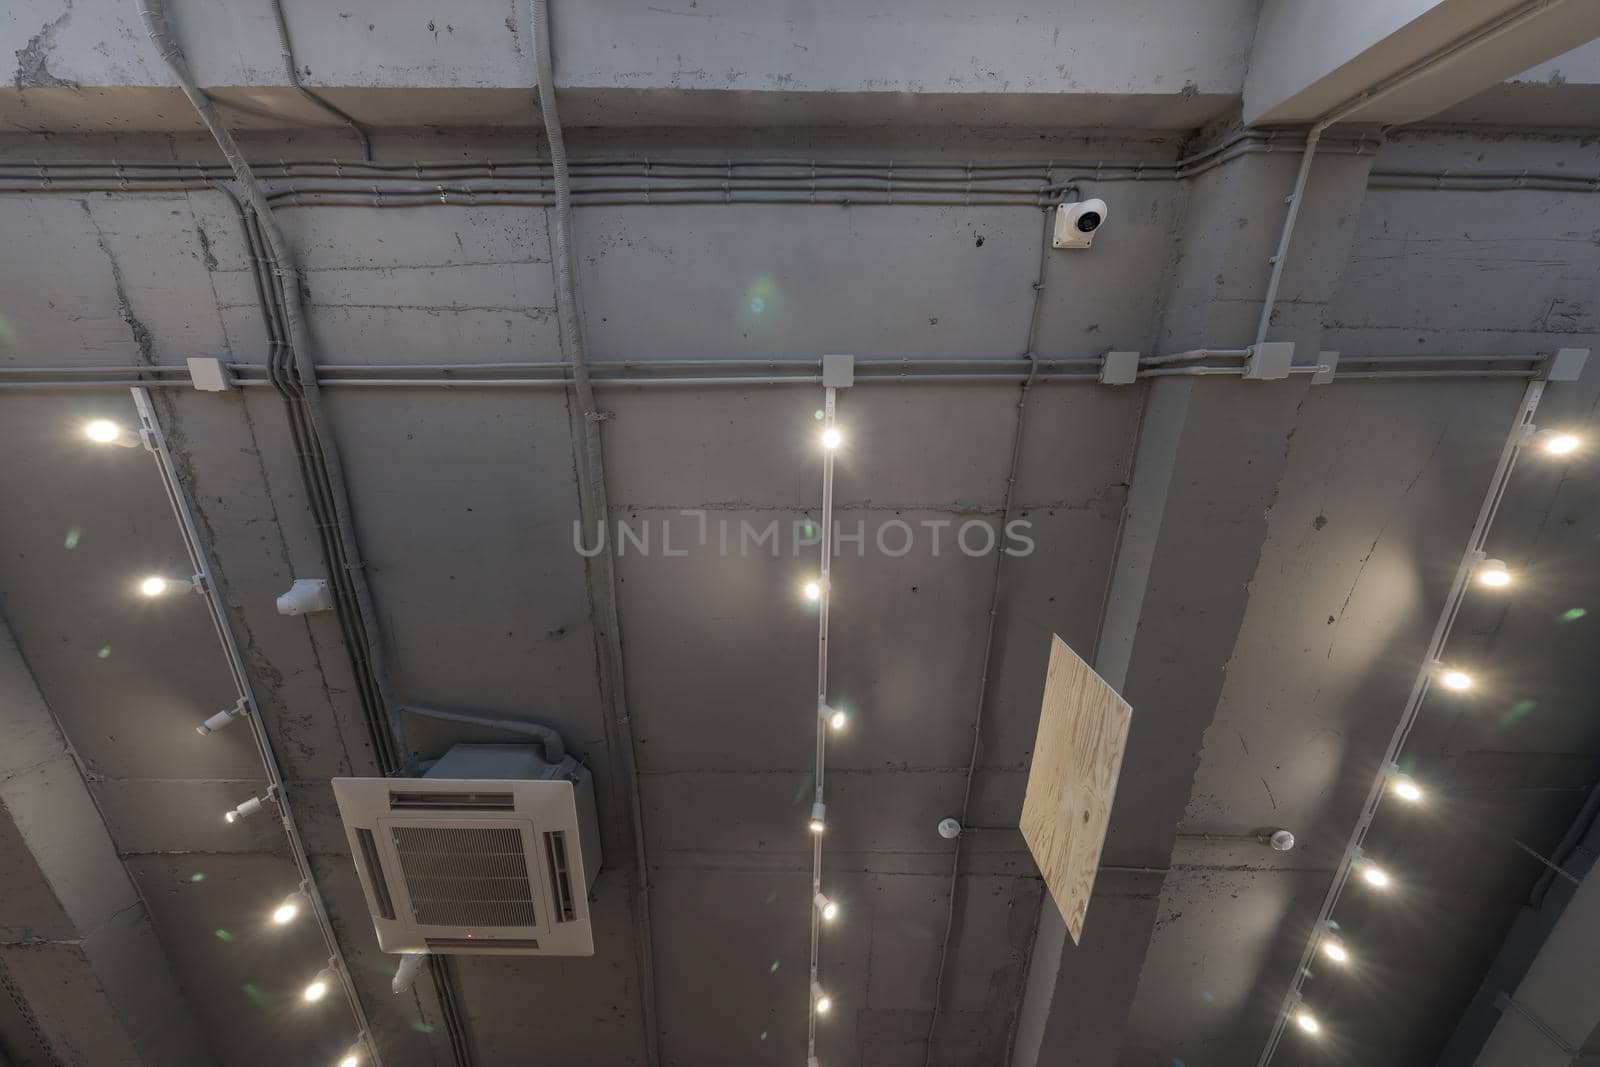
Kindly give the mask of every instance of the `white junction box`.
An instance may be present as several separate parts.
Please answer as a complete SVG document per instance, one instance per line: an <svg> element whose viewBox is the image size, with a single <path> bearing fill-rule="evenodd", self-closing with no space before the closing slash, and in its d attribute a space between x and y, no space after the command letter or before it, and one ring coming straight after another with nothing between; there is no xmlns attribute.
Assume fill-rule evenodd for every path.
<svg viewBox="0 0 1600 1067"><path fill-rule="evenodd" d="M332 785L381 949L390 953L592 955L594 951L588 896L602 859L591 772L569 756L552 765L543 759L538 745L457 744L421 778L334 778Z"/></svg>
<svg viewBox="0 0 1600 1067"><path fill-rule="evenodd" d="M188 357L186 361L192 383L197 390L219 392L235 389L237 385L230 370L218 357Z"/></svg>

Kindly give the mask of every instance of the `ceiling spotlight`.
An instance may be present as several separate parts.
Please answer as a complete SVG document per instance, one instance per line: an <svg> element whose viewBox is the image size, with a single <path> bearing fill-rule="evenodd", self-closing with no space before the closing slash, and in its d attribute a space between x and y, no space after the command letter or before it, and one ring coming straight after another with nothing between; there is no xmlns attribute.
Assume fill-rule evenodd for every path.
<svg viewBox="0 0 1600 1067"><path fill-rule="evenodd" d="M822 431L821 438L821 443L824 448L829 451L836 450L842 443L842 433L835 427L830 426Z"/></svg>
<svg viewBox="0 0 1600 1067"><path fill-rule="evenodd" d="M1376 888L1387 888L1391 883L1391 877L1385 870L1373 864L1365 864L1361 871L1362 878L1370 885Z"/></svg>
<svg viewBox="0 0 1600 1067"><path fill-rule="evenodd" d="M1329 959L1337 963L1347 963L1350 957L1347 949L1339 939L1330 936L1323 939L1321 946L1323 954Z"/></svg>
<svg viewBox="0 0 1600 1067"><path fill-rule="evenodd" d="M271 917L273 923L277 925L285 925L293 920L298 915L300 907L300 895L298 893L288 898L273 911Z"/></svg>
<svg viewBox="0 0 1600 1067"><path fill-rule="evenodd" d="M1399 798L1412 803L1420 802L1423 797L1423 790L1410 775L1396 773L1392 776L1390 789Z"/></svg>
<svg viewBox="0 0 1600 1067"><path fill-rule="evenodd" d="M820 835L826 831L826 807L823 802L817 801L813 805L808 826L811 833Z"/></svg>
<svg viewBox="0 0 1600 1067"><path fill-rule="evenodd" d="M319 1001L325 996L328 991L330 981L332 977L331 972L325 970L317 975L305 988L302 993L302 997L305 1002L312 1003Z"/></svg>
<svg viewBox="0 0 1600 1067"><path fill-rule="evenodd" d="M202 724L196 726L196 730L200 735L205 736L230 724L235 718L244 714L247 707L246 699L241 698L233 708L221 710L205 720Z"/></svg>
<svg viewBox="0 0 1600 1067"><path fill-rule="evenodd" d="M160 597L172 593L179 593L191 591L197 587L195 581L180 579L170 579L159 576L148 576L141 580L138 586L139 592L144 596L150 598Z"/></svg>
<svg viewBox="0 0 1600 1067"><path fill-rule="evenodd" d="M1302 1010L1296 1014L1295 1021L1301 1030L1309 1034L1317 1034L1320 1030L1320 1025L1314 1016L1308 1012Z"/></svg>
<svg viewBox="0 0 1600 1067"><path fill-rule="evenodd" d="M1502 589L1512 584L1512 576L1504 561L1492 558L1483 560L1475 574L1480 585L1493 589Z"/></svg>
<svg viewBox="0 0 1600 1067"><path fill-rule="evenodd" d="M814 897L814 903L823 920L831 921L838 917L839 910L837 903L830 900L823 894L819 892Z"/></svg>
<svg viewBox="0 0 1600 1067"><path fill-rule="evenodd" d="M1540 431L1536 436L1539 445L1546 454L1557 456L1565 456L1576 452L1581 443L1581 439L1575 434L1552 431Z"/></svg>
<svg viewBox="0 0 1600 1067"><path fill-rule="evenodd" d="M835 731L842 730L848 722L848 715L844 710L831 707L825 704L819 706L819 716L823 718L829 727Z"/></svg>
<svg viewBox="0 0 1600 1067"><path fill-rule="evenodd" d="M814 981L811 984L811 993L815 1010L818 1015L827 1015L831 1009L831 997L827 995L819 983Z"/></svg>
<svg viewBox="0 0 1600 1067"><path fill-rule="evenodd" d="M225 814L225 820L229 823L235 823L241 818L248 817L261 811L263 807L263 800L258 797L252 797Z"/></svg>
<svg viewBox="0 0 1600 1067"><path fill-rule="evenodd" d="M820 582L814 580L806 582L803 588L803 593L806 599L812 601L816 601L820 599L823 587Z"/></svg>
<svg viewBox="0 0 1600 1067"><path fill-rule="evenodd" d="M1457 691L1464 691L1472 688L1474 681L1472 677L1465 672L1455 669L1446 669L1441 672L1439 676L1441 682L1446 688Z"/></svg>
<svg viewBox="0 0 1600 1067"><path fill-rule="evenodd" d="M338 1067L359 1067L360 1060L358 1055L352 1052L345 1055L339 1062Z"/></svg>
<svg viewBox="0 0 1600 1067"><path fill-rule="evenodd" d="M138 447L142 443L137 433L128 430L113 421L105 419L95 419L84 425L83 430L85 437L92 442L99 444L114 444L124 447Z"/></svg>

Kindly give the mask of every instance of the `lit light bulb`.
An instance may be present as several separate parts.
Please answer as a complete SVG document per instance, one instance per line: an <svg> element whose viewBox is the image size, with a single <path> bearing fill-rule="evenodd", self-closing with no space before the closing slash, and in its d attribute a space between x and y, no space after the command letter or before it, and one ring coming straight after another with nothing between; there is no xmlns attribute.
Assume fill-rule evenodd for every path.
<svg viewBox="0 0 1600 1067"><path fill-rule="evenodd" d="M1512 576L1503 560L1495 559L1486 559L1479 567L1477 573L1478 582L1483 586L1494 589L1501 589L1509 586L1512 582Z"/></svg>
<svg viewBox="0 0 1600 1067"><path fill-rule="evenodd" d="M178 593L190 591L196 588L196 581L181 579L170 579L153 575L141 579L138 585L138 591L147 598L154 598L173 593Z"/></svg>
<svg viewBox="0 0 1600 1067"><path fill-rule="evenodd" d="M359 1067L359 1057L352 1052L343 1057L339 1062L338 1067Z"/></svg>
<svg viewBox="0 0 1600 1067"><path fill-rule="evenodd" d="M1423 790L1409 775L1397 774L1392 778L1391 787L1392 792L1401 799L1413 803L1419 802L1423 796Z"/></svg>
<svg viewBox="0 0 1600 1067"><path fill-rule="evenodd" d="M811 989L815 1010L818 1015L828 1014L831 1009L831 999L817 982L812 982Z"/></svg>
<svg viewBox="0 0 1600 1067"><path fill-rule="evenodd" d="M96 419L86 424L84 428L85 436L90 440L97 443L111 443L116 441L120 433L120 429L115 423L105 419Z"/></svg>
<svg viewBox="0 0 1600 1067"><path fill-rule="evenodd" d="M1367 864L1362 871L1362 877L1368 884L1376 888L1387 888L1391 883L1391 879L1388 873L1376 865Z"/></svg>
<svg viewBox="0 0 1600 1067"><path fill-rule="evenodd" d="M822 585L816 581L808 581L803 588L803 593L807 600L816 601L820 599L822 591Z"/></svg>
<svg viewBox="0 0 1600 1067"><path fill-rule="evenodd" d="M303 991L302 996L304 1001L311 1003L317 1002L325 996L329 989L327 979L324 974L319 974Z"/></svg>
<svg viewBox="0 0 1600 1067"><path fill-rule="evenodd" d="M225 814L225 820L230 824L236 822L242 817L247 817L253 815L262 810L263 803L260 797L252 797L247 800Z"/></svg>
<svg viewBox="0 0 1600 1067"><path fill-rule="evenodd" d="M1349 959L1349 952L1337 938L1325 938L1321 945L1324 955L1331 960L1338 963L1346 963Z"/></svg>
<svg viewBox="0 0 1600 1067"><path fill-rule="evenodd" d="M1314 1016L1305 1011L1300 1011L1295 1018L1296 1024L1305 1032L1309 1034L1317 1034L1320 1030L1320 1025Z"/></svg>
<svg viewBox="0 0 1600 1067"><path fill-rule="evenodd" d="M821 442L823 447L830 451L836 450L842 443L842 434L836 427L829 427L824 429L821 435Z"/></svg>
<svg viewBox="0 0 1600 1067"><path fill-rule="evenodd" d="M1464 691L1470 689L1474 683L1472 677L1464 672L1454 669L1444 670L1440 677L1441 683L1447 688L1457 691Z"/></svg>
<svg viewBox="0 0 1600 1067"><path fill-rule="evenodd" d="M823 834L826 829L826 805L821 801L814 803L808 825L810 831L814 834Z"/></svg>
<svg viewBox="0 0 1600 1067"><path fill-rule="evenodd" d="M819 705L819 715L824 718L830 728L836 731L842 730L848 722L848 715L844 710L831 707L827 705Z"/></svg>
<svg viewBox="0 0 1600 1067"><path fill-rule="evenodd" d="M837 903L832 901L819 891L814 898L814 903L824 921L831 921L838 917L839 910Z"/></svg>
<svg viewBox="0 0 1600 1067"><path fill-rule="evenodd" d="M1559 456L1569 455L1576 451L1580 444L1580 439L1575 435L1568 433L1551 433L1543 439L1542 445L1543 449L1547 454Z"/></svg>
<svg viewBox="0 0 1600 1067"><path fill-rule="evenodd" d="M290 922L298 915L299 905L293 898L279 905L272 913L272 922L277 925L284 925Z"/></svg>

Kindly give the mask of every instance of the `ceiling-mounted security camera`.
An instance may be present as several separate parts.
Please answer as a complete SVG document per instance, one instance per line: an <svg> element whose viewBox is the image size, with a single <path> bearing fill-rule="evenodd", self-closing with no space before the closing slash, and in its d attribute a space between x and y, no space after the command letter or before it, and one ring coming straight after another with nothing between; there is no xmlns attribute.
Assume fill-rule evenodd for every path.
<svg viewBox="0 0 1600 1067"><path fill-rule="evenodd" d="M1091 248L1095 234L1109 216L1106 201L1099 199L1091 199L1083 201L1058 205L1053 235L1052 246L1057 249Z"/></svg>

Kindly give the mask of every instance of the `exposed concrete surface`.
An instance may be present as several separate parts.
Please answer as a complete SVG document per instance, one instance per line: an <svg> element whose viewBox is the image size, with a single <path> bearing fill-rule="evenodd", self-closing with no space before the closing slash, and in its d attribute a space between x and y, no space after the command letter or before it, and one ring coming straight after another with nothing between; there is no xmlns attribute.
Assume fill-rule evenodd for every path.
<svg viewBox="0 0 1600 1067"><path fill-rule="evenodd" d="M33 1029L55 1058L68 1063L146 1064L214 1062L179 984L175 981L143 901L121 863L97 807L9 628L0 621L0 731L7 739L0 762L0 810L14 845L11 879L34 885L2 898L8 936L0 951L8 985L25 1000ZM74 990L71 1004L54 994L61 989ZM13 899L23 906L17 913L10 910Z"/></svg>
<svg viewBox="0 0 1600 1067"><path fill-rule="evenodd" d="M1223 103L1238 93L1256 14L1256 0L1222 0L1205 6L1162 0L1100 4L1072 15L1039 0L1009 0L1004 8L977 13L957 3L920 4L899 0L863 5L835 0L798 8L772 0L752 4L717 0L687 0L665 6L564 7L553 21L558 86L568 90L631 91L813 94L813 112L849 107L851 94L886 98L895 94L1052 94L1065 100L1155 97L1176 101L1201 95ZM347 4L336 8L292 0L285 4L299 65L307 84L325 87L432 89L515 89L525 93L533 81L524 5L513 0L474 0L443 10L424 4ZM27 92L61 88L150 87L170 84L132 5L109 0L22 0L0 25L0 55L16 55L15 86L25 109ZM199 82L204 86L267 88L285 84L269 6L229 7L176 1L171 7ZM271 114L289 94L246 92L239 100ZM163 108L174 122L187 109L177 99Z"/></svg>
<svg viewBox="0 0 1600 1067"><path fill-rule="evenodd" d="M1140 426L1183 379L1121 389L1042 383L1030 392L1014 513L1034 523L1035 553L1006 561L970 813L976 825L1007 826L1021 805L1049 633L1090 651L1107 613L1130 631L1128 687L1142 716L1105 862L1176 868L1168 878L1109 871L1039 1023L1050 1063L1249 1062L1328 873L1322 842L1340 839L1372 774L1370 742L1410 681L1381 643L1427 615L1435 552L1448 552L1516 384L1197 383L1173 445L1141 603L1106 602ZM815 554L716 558L716 526L815 520L820 487L810 441L816 390L755 387L602 391L614 518L657 539L617 563L647 830L664 1062L701 1066L793 1063L803 1032L813 618L793 594ZM950 885L950 849L932 825L962 803L994 563L950 548L962 522L998 520L1016 401L1015 384L862 385L842 397L838 518L867 532L837 560L832 675L858 715L832 747L827 887L846 907L822 954L838 1009L820 1036L826 1065L1003 1063L1018 1023L1042 897L1035 870L1014 833L978 831L965 844L936 1042L925 1047ZM1046 358L1245 344L1252 336L1295 154L1243 156L1191 182L1076 180L1113 211L1090 253L1040 253L1046 219L1036 206L615 205L577 210L578 272L595 359L1017 358L1029 347ZM143 452L88 450L76 434L87 417L129 417L125 392L0 393L0 496L0 590L24 651L76 748L206 1040L226 1063L321 1062L352 1038L342 1009L292 1016L286 1000L322 953L308 929L262 933L258 920L294 879L269 819L228 827L215 814L261 787L245 733L193 734L228 681L197 603L133 601L129 578L182 566L181 550ZM1169 161L1188 150L1181 135L1235 104L1255 5L1203 10L1149 3L1096 8L1053 39L1036 5L975 24L970 11L728 9L627 12L627 35L601 33L619 13L556 12L563 106L574 123L674 124L575 135L584 154L609 158ZM558 390L328 389L395 682L408 700L551 721L603 780L608 774L581 560L570 547L577 512L566 400ZM1378 156L1318 159L1272 336L1357 354L1531 351L1591 343L1597 196L1368 188L1369 169L1595 171L1594 145L1576 136L1400 133ZM388 1065L450 1063L434 989L391 997L325 780L372 764L336 623L277 616L271 598L323 567L279 398L258 387L227 396L164 391L160 412L180 456L339 934ZM263 363L266 340L237 216L219 192L0 196L0 255L3 365L177 365L192 354ZM542 208L295 207L279 214L302 264L319 361L344 365L538 361L556 358L549 231ZM1482 828L1459 853L1402 836L1391 845L1450 871L1473 859L1492 869L1470 893L1425 898L1454 921L1450 952L1354 913L1438 968L1392 1011L1327 1001L1352 1046L1423 1050L1459 1011L1475 975L1531 873L1501 840L1558 826L1599 748L1570 709L1514 745L1489 736L1447 748L1462 773L1506 784L1461 807ZM290 3L301 67L357 113L397 122L529 122L523 13L491 4L447 16L407 8L368 17ZM588 960L463 958L455 976L480 1064L644 1062L620 817L601 801L608 860L595 889L598 953ZM33 46L55 8L6 24L35 84L7 99L71 124L89 110L185 128L130 11L81 2ZM283 105L267 8L222 11L174 5L209 79L251 108ZM529 158L543 149L527 131L381 130L383 160ZM8 141L9 158L212 159L196 138L48 135ZM1572 487L1532 480L1523 507L1551 512L1550 568L1577 567L1596 530ZM255 159L349 159L349 135L322 129L245 139ZM1287 860L1187 835L1240 832L1279 817L1307 839ZM879 553L872 532L893 521L944 529L944 552ZM1549 636L1531 614L1483 629L1536 663ZM1329 628L1311 602L1351 595L1336 658L1308 667ZM47 929L63 921L45 896L5 881L8 908ZM417 721L410 740L423 756L484 735ZM851 26L852 50L792 47L838 21ZM71 1011L90 979L74 972L64 993L36 993L51 1011ZM713 40L746 66L730 78L700 57ZM1585 684L1573 670L1536 697L1556 707ZM795 84L760 85L781 46ZM1589 416L1553 388L1551 417ZM1586 663L1575 626L1555 654ZM123 86L92 99L113 57ZM729 134L725 122L810 123ZM1133 120L1131 134L1060 129Z"/></svg>

